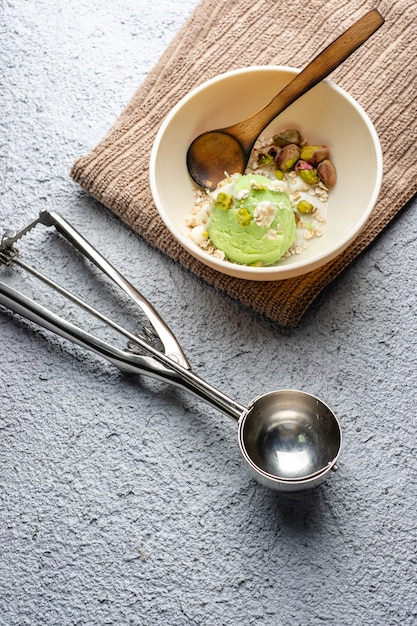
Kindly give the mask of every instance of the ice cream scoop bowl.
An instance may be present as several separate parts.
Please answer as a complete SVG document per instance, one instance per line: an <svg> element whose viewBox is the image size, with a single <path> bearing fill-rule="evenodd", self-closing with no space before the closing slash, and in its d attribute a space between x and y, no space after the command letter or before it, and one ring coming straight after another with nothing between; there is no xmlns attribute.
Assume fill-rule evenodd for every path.
<svg viewBox="0 0 417 626"><path fill-rule="evenodd" d="M40 216L19 233L7 232L0 247L0 261L8 266L17 265L48 285L128 339L128 349L121 350L59 316L5 283L0 282L0 304L53 332L105 358L123 372L148 376L165 381L186 390L237 421L239 446L243 457L255 478L264 485L279 491L298 491L314 487L322 481L335 466L340 453L342 437L339 423L333 412L318 398L302 391L288 390L274 391L257 397L245 407L212 386L193 372L176 338L149 302L74 229L59 214L43 211ZM59 232L122 289L145 314L153 330L163 346L163 351L142 335L133 334L21 260L13 243L39 223L48 226L55 226Z"/></svg>
<svg viewBox="0 0 417 626"><path fill-rule="evenodd" d="M267 487L282 491L295 491L315 487L323 481L330 471L336 469L336 462L340 454L342 438L340 426L333 412L319 399L308 393L286 389L262 395L252 402L239 419L238 434L240 450L256 479Z"/></svg>

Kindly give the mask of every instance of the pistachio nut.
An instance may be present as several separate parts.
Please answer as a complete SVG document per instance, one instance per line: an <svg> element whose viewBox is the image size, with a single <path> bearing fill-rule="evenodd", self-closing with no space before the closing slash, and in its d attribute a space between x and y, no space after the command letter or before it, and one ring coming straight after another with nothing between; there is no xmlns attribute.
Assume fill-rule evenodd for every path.
<svg viewBox="0 0 417 626"><path fill-rule="evenodd" d="M230 208L232 201L232 195L224 192L219 192L216 199L215 203L215 207L223 210L227 210Z"/></svg>
<svg viewBox="0 0 417 626"><path fill-rule="evenodd" d="M309 202L306 200L301 200L297 205L297 209L300 213L305 214L311 214L314 210L315 207Z"/></svg>
<svg viewBox="0 0 417 626"><path fill-rule="evenodd" d="M329 157L329 150L327 146L321 145L306 145L301 148L300 154L300 158L308 162L313 165L316 165L323 160Z"/></svg>
<svg viewBox="0 0 417 626"><path fill-rule="evenodd" d="M237 215L236 216L239 223L243 228L245 228L249 226L251 221L251 215L247 208L242 207L237 211Z"/></svg>
<svg viewBox="0 0 417 626"><path fill-rule="evenodd" d="M258 155L258 164L261 165L269 165L274 160L274 156L268 153L267 154L263 153L262 153Z"/></svg>
<svg viewBox="0 0 417 626"><path fill-rule="evenodd" d="M315 168L310 164L306 161L300 159L296 164L295 169L301 178L306 182L311 185L316 185L319 181L319 177Z"/></svg>
<svg viewBox="0 0 417 626"><path fill-rule="evenodd" d="M325 159L319 163L317 167L317 172L320 179L325 185L329 188L333 187L336 183L337 177L335 168L332 162L328 159Z"/></svg>
<svg viewBox="0 0 417 626"><path fill-rule="evenodd" d="M291 170L299 159L300 151L297 145L293 144L288 144L281 149L278 153L276 157L276 162L278 169L284 172Z"/></svg>
<svg viewBox="0 0 417 626"><path fill-rule="evenodd" d="M298 130L294 129L288 129L278 134L273 136L273 140L274 144L282 148L283 147L290 144L300 145L302 142L302 138Z"/></svg>

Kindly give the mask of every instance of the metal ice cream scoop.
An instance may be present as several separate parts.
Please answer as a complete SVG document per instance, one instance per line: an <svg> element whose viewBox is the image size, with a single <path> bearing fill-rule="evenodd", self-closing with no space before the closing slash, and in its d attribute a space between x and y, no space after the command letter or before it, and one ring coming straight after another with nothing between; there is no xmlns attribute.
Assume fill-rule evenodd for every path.
<svg viewBox="0 0 417 626"><path fill-rule="evenodd" d="M264 485L279 491L297 491L314 487L323 481L336 464L340 453L342 436L339 422L329 407L316 397L302 391L290 390L273 391L256 398L246 407L226 395L192 372L189 364L177 340L153 307L104 257L65 220L56 213L43 211L39 217L19 232L7 231L0 247L0 263L9 266L18 265L129 339L128 351L117 348L55 314L5 283L0 282L0 304L53 332L105 358L124 372L148 376L169 382L190 392L237 421L239 447L243 457L255 478ZM146 316L153 329L145 331L146 336L133 334L21 260L15 242L39 223L49 227L53 226L70 242L99 268L135 302ZM153 345L152 334L158 337L163 347L163 352ZM140 354L140 349L145 350L149 355Z"/></svg>

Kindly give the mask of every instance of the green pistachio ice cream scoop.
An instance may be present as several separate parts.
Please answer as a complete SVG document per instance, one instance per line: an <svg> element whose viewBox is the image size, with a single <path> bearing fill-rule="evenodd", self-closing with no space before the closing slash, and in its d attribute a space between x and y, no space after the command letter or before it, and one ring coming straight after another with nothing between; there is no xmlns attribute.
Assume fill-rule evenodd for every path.
<svg viewBox="0 0 417 626"><path fill-rule="evenodd" d="M219 189L216 195L208 230L208 235L214 246L224 252L228 260L245 265L271 265L280 259L294 243L296 232L295 216L287 194L274 189L270 179L261 175L245 175Z"/></svg>

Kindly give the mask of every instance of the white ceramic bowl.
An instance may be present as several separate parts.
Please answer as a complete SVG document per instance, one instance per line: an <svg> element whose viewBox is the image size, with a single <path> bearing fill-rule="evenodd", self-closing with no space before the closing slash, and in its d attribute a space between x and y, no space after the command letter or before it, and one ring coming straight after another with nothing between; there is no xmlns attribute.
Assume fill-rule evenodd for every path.
<svg viewBox="0 0 417 626"><path fill-rule="evenodd" d="M378 136L368 116L357 102L343 90L327 80L320 83L285 110L265 130L261 135L270 136L286 128L298 128L309 143L328 144L337 172L337 184L330 192L326 222L323 236L310 241L308 249L268 267L251 267L223 261L209 255L190 239L185 221L194 203L195 184L187 173L186 154L191 141L202 132L230 125L248 117L267 104L280 89L295 76L298 70L280 66L260 66L246 68L222 74L194 89L175 106L164 120L155 138L150 161L150 182L152 194L160 215L169 230L189 253L211 268L228 275L248 280L277 280L289 278L306 273L323 265L341 253L354 239L366 223L379 195L382 178L382 155Z"/></svg>

